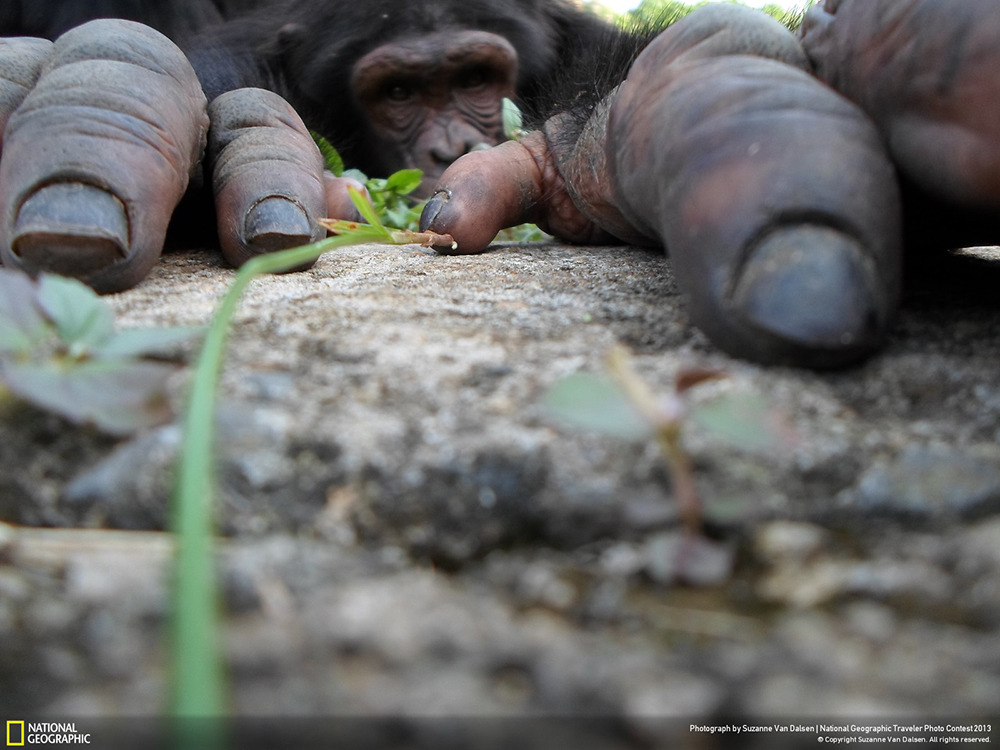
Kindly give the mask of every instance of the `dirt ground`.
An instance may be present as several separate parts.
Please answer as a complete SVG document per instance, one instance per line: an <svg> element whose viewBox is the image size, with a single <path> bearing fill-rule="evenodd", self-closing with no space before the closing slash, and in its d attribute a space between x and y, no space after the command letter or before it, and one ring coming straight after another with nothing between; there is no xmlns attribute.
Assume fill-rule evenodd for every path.
<svg viewBox="0 0 1000 750"><path fill-rule="evenodd" d="M828 373L761 367L721 355L688 322L666 258L637 249L510 245L477 257L441 257L410 247L359 246L326 254L311 271L255 281L237 316L221 390L218 522L227 661L233 713L245 717L416 717L498 719L560 717L579 727L598 716L610 720L586 735L615 747L663 747L679 724L694 747L715 747L713 735L689 733L689 725L899 717L916 722L1000 720L1000 283L1000 252L949 259L916 277L885 350L859 367ZM27 408L8 409L0 423L0 698L6 718L152 716L165 710L169 490L179 428L170 424L122 442ZM668 391L679 371L693 367L721 368L729 377L704 388L759 393L787 418L796 438L787 448L760 453L739 452L693 427L687 436L712 541L678 579L680 533L668 475L654 445L582 432L556 422L543 407L545 390L571 372L601 372L606 353L619 342L632 350L637 371L657 390ZM233 275L213 252L170 253L139 288L110 298L121 326L205 324ZM183 372L174 387L181 404Z"/></svg>

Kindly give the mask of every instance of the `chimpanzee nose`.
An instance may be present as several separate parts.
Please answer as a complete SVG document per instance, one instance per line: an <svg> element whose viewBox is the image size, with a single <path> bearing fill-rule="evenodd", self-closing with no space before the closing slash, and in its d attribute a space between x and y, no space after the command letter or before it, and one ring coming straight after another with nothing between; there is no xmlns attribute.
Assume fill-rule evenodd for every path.
<svg viewBox="0 0 1000 750"><path fill-rule="evenodd" d="M461 156L471 150L471 146L467 143L462 141L438 144L431 148L430 154L434 162L443 165L447 165L453 162Z"/></svg>
<svg viewBox="0 0 1000 750"><path fill-rule="evenodd" d="M435 163L445 166L449 165L463 155L472 151L486 149L495 145L484 140L480 137L454 138L449 138L432 146L430 150L430 156Z"/></svg>

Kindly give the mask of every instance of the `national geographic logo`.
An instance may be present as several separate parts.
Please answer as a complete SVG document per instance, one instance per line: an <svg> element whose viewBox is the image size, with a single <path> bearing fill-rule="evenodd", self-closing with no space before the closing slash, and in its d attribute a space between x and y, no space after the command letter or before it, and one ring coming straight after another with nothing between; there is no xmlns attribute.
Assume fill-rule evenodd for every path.
<svg viewBox="0 0 1000 750"><path fill-rule="evenodd" d="M78 732L75 723L26 722L22 720L7 720L6 725L6 746L11 747L17 747L41 745L91 745L91 734Z"/></svg>
<svg viewBox="0 0 1000 750"><path fill-rule="evenodd" d="M22 746L25 744L24 738L25 736L25 721L12 721L8 720L6 724L6 743L7 747Z"/></svg>

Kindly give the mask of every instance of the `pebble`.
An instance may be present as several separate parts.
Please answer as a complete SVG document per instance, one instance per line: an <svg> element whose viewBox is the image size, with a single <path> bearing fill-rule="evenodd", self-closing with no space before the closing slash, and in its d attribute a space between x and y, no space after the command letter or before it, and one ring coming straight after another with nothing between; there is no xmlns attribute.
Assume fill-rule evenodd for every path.
<svg viewBox="0 0 1000 750"><path fill-rule="evenodd" d="M905 447L893 460L876 463L862 475L855 489L842 493L839 499L841 506L873 515L927 519L947 517L975 518L1000 511L1000 453L993 446L965 447L959 450L939 445L913 445Z"/></svg>

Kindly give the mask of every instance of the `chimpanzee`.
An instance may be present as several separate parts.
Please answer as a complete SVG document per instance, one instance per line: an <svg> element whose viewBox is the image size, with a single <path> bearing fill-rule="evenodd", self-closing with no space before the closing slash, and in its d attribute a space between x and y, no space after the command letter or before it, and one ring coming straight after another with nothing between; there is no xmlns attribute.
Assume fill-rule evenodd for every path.
<svg viewBox="0 0 1000 750"><path fill-rule="evenodd" d="M823 367L842 365L870 353L883 339L900 295L903 229L918 224L913 195L938 212L972 211L995 236L1000 210L1000 19L991 0L826 0L809 12L801 40L764 14L727 4L705 6L656 37L640 53L628 35L596 36L561 58L554 27L534 38L517 79L526 91L555 92L551 118L524 139L464 155L443 173L423 214L424 227L454 235L460 252L480 252L502 226L535 220L571 243L622 241L666 246L693 319L722 349L757 360ZM81 32L53 55L57 61L115 57L139 64L141 82L101 74L53 76L52 63L5 130L0 175L0 247L5 261L37 268L80 257L98 270L81 274L97 287L119 288L142 277L128 266L139 242L154 245L197 154L202 125L184 60L151 42L140 56L140 28L121 25L122 40ZM345 45L330 44L295 27L320 15L286 15L287 23L262 41L244 24L246 44L194 47L190 57L216 76L203 82L211 93L257 81L290 93L305 113L359 111L369 119L359 124L375 146L407 131L407 116L379 126L379 90L389 102L409 100L413 80L395 77L410 59L421 69L429 59L421 39L447 40L467 32L495 33L516 49L516 9L558 7L558 0L513 0L462 16L467 0L400 3L366 3L386 25L344 26ZM309 235L310 218L324 211L318 155L293 107L272 92L236 87L211 101L213 179L223 251L234 261ZM86 140L103 131L75 115L58 126L84 140L64 146L41 128L59 118L32 117L47 97L57 109L76 102L55 83L113 99L103 112L131 112L121 154ZM563 85L544 74L531 83L523 81L525 60L548 57L565 75ZM488 43L483 77L499 91L504 45ZM81 189L89 210L110 218L94 231L63 232L62 225L81 227ZM323 88L324 70L351 74L346 89ZM32 51L9 69L30 89ZM457 81L443 62L429 78ZM402 39L388 54L372 48ZM115 118L99 118L98 126L122 126ZM407 137L398 156L420 139ZM169 198L154 199L150 184ZM954 233L940 241L966 242ZM156 75L169 84L155 89Z"/></svg>
<svg viewBox="0 0 1000 750"><path fill-rule="evenodd" d="M552 82L563 68L590 68L592 49L624 34L611 25L558 0L424 0L420 2L332 0L272 0L265 10L210 30L186 49L210 100L228 90L257 85L281 93L308 125L336 145L347 162L373 175L385 174L405 166L422 169L428 191L447 165L463 154L480 147L496 145L503 140L501 108L503 97L517 98L523 108L536 111L549 101Z"/></svg>
<svg viewBox="0 0 1000 750"><path fill-rule="evenodd" d="M103 293L129 287L143 278L159 254L170 215L202 161L199 153L210 120L207 156L222 253L236 265L255 254L319 239L318 216L352 214L345 182L323 172L321 158L303 120L338 146L348 163L378 175L406 166L422 168L429 188L447 165L471 149L495 145L502 140L502 99L515 96L530 110L555 72L586 53L615 27L559 0L366 0L177 0L163 4L125 0L86 5L76 0L50 0L48 22L33 5L10 6L0 18L0 32L53 34L85 14L123 16L158 27L185 45L187 59L152 30L120 21L91 22L60 36L51 50L36 40L12 40L0 47L0 68L9 79L0 118L10 117L0 169L0 253L7 264L33 271L47 269L78 276ZM208 99L208 121L201 111L205 102L187 63L192 63Z"/></svg>
<svg viewBox="0 0 1000 750"><path fill-rule="evenodd" d="M533 219L569 242L603 242L614 239L665 246L695 322L725 351L762 361L821 367L846 365L871 352L881 343L900 297L904 228L911 243L958 247L1000 240L1000 14L993 0L825 0L808 12L800 40L765 15L732 5L705 6L666 30L642 51L617 90L582 113L558 114L525 139L461 158L445 172L421 219L425 228L453 235L461 252L480 252L497 229ZM927 215L939 220L930 233Z"/></svg>

